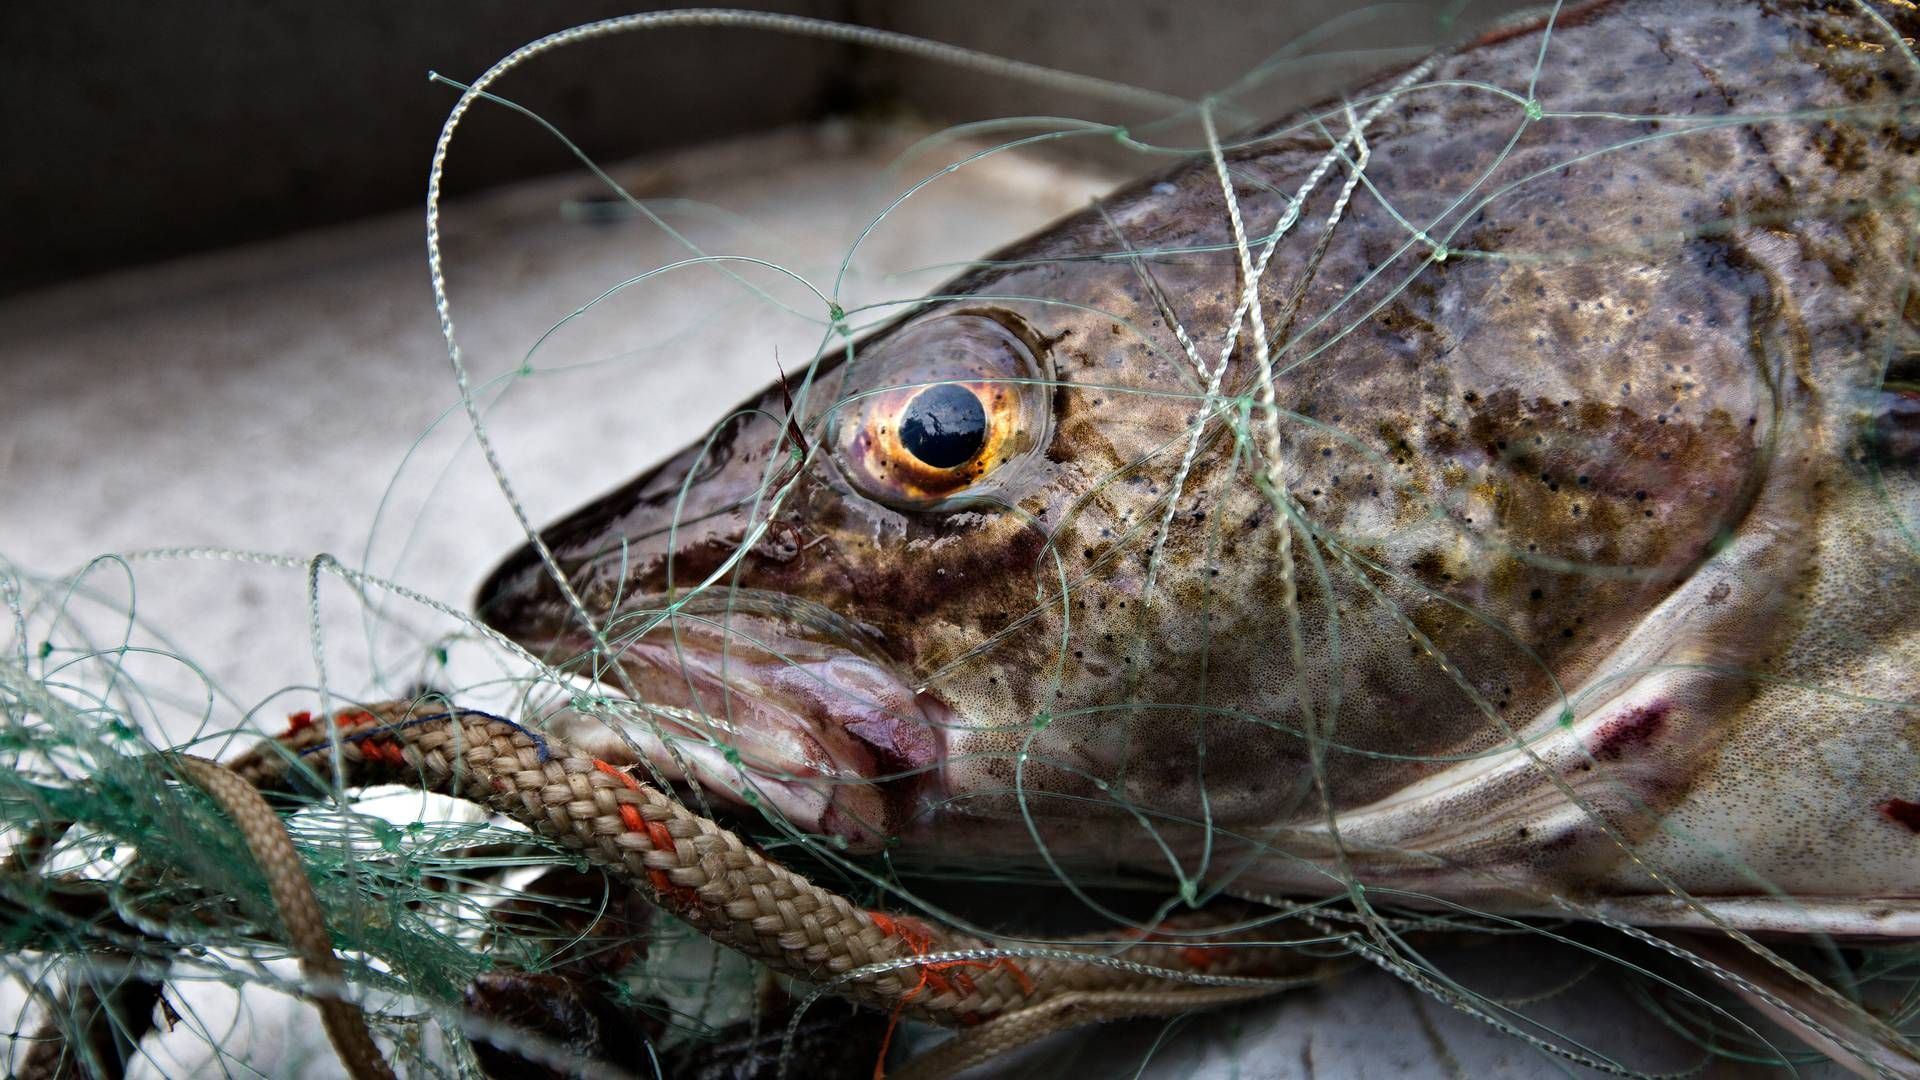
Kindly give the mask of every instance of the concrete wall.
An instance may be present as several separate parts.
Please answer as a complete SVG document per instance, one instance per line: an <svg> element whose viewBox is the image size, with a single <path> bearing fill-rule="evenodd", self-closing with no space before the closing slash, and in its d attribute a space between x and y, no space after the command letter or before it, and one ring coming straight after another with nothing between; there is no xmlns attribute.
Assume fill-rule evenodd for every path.
<svg viewBox="0 0 1920 1080"><path fill-rule="evenodd" d="M627 0L327 0L267 0L241 5L205 0L133 5L114 0L8 0L0 12L0 292L420 204L432 142L456 92L426 80L430 69L464 80L523 42L567 25L656 6ZM1263 117L1320 96L1366 70L1405 62L1407 46L1427 45L1514 6L1511 0L1390 5L1356 13L1338 0L978 0L737 0L738 5L794 12L890 28L1186 96L1210 91L1292 42L1303 55L1248 101L1249 116ZM668 31L579 46L508 78L501 90L549 118L601 161L852 109L902 107L945 121L1037 112L1131 120L1101 103L934 64L780 35L740 31ZM479 109L450 169L454 193L575 167L565 150L526 119L499 109Z"/></svg>
<svg viewBox="0 0 1920 1080"><path fill-rule="evenodd" d="M909 33L1066 70L1096 75L1192 99L1225 90L1242 75L1266 64L1270 73L1233 97L1245 114L1264 121L1332 94L1365 74L1409 63L1435 45L1530 4L1520 0L1418 0L1408 3L1369 4L1338 0L1037 0L1026 3L944 3L937 0L854 0L858 18ZM910 102L931 115L955 121L1031 113L1067 115L1123 122L1132 119L1123 111L1071 94L1043 91L1004 80L985 80L893 56L877 55L869 59L868 80L894 86Z"/></svg>
<svg viewBox="0 0 1920 1080"><path fill-rule="evenodd" d="M528 3L521 0L271 0L242 4L208 0L126 3L115 0L6 0L0 7L0 290L251 240L421 203L433 140L458 91L427 81L430 69L464 81L534 37L580 22L671 4L610 0ZM792 37L720 31L672 31L582 45L506 79L500 90L551 120L595 156L606 159L809 118L828 107L848 50ZM576 167L564 148L525 119L498 108L478 110L450 168L449 187L457 192ZM746 0L738 5L828 15L839 13L839 0Z"/></svg>

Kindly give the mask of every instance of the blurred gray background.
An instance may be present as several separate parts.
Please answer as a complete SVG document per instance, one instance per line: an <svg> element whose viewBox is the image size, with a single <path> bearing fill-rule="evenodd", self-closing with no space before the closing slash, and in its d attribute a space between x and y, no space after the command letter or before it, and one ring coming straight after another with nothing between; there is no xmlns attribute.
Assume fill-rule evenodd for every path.
<svg viewBox="0 0 1920 1080"><path fill-rule="evenodd" d="M0 9L0 227L0 293L420 204L431 146L456 91L427 81L430 70L464 82L525 41L573 24L670 5L595 0L531 3L515 0L371 0L127 3L111 0L8 0ZM947 122L1036 112L1120 120L1091 102L884 53L787 36L726 30L675 30L577 46L562 61L510 76L498 89L555 123L596 160L611 160L833 114L905 112ZM1424 45L1521 5L1509 0L1398 5L1355 17L1341 0L1117 0L985 0L754 0L740 5L892 29L1188 97L1204 94L1290 43L1306 57L1272 93L1297 103L1397 59L1396 47ZM576 168L566 151L505 110L477 110L451 179L450 195Z"/></svg>

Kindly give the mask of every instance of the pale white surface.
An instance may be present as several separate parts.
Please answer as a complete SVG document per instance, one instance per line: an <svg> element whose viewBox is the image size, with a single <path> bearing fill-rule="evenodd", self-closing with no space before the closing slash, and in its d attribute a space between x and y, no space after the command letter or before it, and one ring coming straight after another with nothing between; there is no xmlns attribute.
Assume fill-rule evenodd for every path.
<svg viewBox="0 0 1920 1080"><path fill-rule="evenodd" d="M93 555L172 545L214 545L308 556L327 551L458 607L520 533L503 497L468 440L431 302L417 214L173 265L131 272L0 303L0 555L39 572L68 572ZM775 352L790 370L814 353L821 328L807 318L782 315L709 269L697 268L633 288L560 330L531 359L538 376L517 382L488 412L505 470L534 522L549 520L685 443L774 375ZM1557 1076L1565 1067L1376 971L1261 1006L1187 1021L1163 1041L1161 1023L1138 1024L1042 1048L1019 1067L1025 1075L1126 1076L1202 1077ZM900 138L833 129L765 136L616 170L644 198L698 197L708 209L662 201L659 208L709 250L774 259L826 288L851 240L893 190L937 164L929 158L887 177ZM447 246L454 310L476 387L516 368L542 333L615 283L685 256L685 250L642 221L570 222L561 204L601 193L586 179L534 184L449 209ZM304 575L225 562L138 563L139 610L201 664L227 697L214 706L209 730L232 729L276 690L314 682ZM1020 158L995 157L934 184L890 218L864 246L846 297L907 299L938 283L940 271L890 281L885 272L974 257L1084 203L1108 181ZM420 642L449 622L394 603L386 613L420 638L383 630L370 641L355 598L336 582L320 593L327 666L336 692L373 694L417 677ZM1698 1058L1599 980L1558 996L1548 1014L1564 1029L1645 1068L1685 1068ZM225 1046L275 1075L326 1075L335 1069L310 1018L270 995L256 994ZM1522 945L1460 954L1474 986L1528 997L1566 982ZM155 1072L180 1074L202 1060L183 1036L157 1039ZM824 314L806 292L767 273L748 275L816 320ZM262 726L312 702L310 692L265 705ZM171 713L162 741L194 736L191 709ZM192 691L192 681L157 665L145 676Z"/></svg>

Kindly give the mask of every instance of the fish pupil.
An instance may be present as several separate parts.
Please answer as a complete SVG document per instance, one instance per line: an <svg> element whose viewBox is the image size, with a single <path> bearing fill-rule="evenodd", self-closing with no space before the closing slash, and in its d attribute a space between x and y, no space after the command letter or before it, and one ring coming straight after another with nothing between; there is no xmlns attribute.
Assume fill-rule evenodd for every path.
<svg viewBox="0 0 1920 1080"><path fill-rule="evenodd" d="M899 424L900 441L907 450L928 466L945 469L962 465L978 454L985 442L986 426L985 410L977 395L962 385L945 384L928 387L909 403Z"/></svg>

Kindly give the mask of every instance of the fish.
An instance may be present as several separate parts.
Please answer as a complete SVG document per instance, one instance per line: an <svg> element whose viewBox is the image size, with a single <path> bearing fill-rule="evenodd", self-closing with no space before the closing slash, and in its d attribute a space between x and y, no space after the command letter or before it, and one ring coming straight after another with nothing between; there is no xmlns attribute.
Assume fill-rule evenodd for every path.
<svg viewBox="0 0 1920 1080"><path fill-rule="evenodd" d="M1177 163L979 262L874 331L844 338L723 417L707 437L547 528L493 571L475 601L484 622L556 667L631 703L626 722L560 717L571 739L848 852L932 863L1132 874L1245 898L1368 896L1405 907L1588 919L1639 929L1920 941L1920 198L1920 13L1910 4L1604 0L1509 24L1276 124L1217 138L1213 107Z"/></svg>

